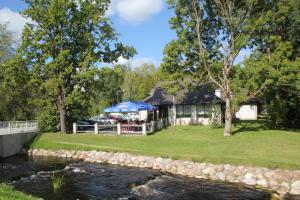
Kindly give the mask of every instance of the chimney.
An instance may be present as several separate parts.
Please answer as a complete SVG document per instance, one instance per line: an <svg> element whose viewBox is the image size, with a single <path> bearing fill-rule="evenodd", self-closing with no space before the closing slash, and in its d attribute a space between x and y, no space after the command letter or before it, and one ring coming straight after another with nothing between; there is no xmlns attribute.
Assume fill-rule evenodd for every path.
<svg viewBox="0 0 300 200"><path fill-rule="evenodd" d="M215 95L220 98L222 98L221 91L222 90L218 89L216 90L215 91Z"/></svg>

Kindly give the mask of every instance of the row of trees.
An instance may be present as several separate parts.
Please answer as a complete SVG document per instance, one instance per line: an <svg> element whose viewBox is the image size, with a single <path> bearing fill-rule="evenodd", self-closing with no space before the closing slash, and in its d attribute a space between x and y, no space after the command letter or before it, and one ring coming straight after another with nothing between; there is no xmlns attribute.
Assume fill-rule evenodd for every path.
<svg viewBox="0 0 300 200"><path fill-rule="evenodd" d="M92 91L92 87L97 74L97 63L102 62L111 62L116 61L118 57L122 56L128 58L136 54L135 49L124 45L117 40L117 35L110 22L105 16L105 12L110 2L101 0L87 0L83 1L61 0L26 0L28 7L23 13L24 17L31 19L35 23L27 23L24 28L21 43L16 53L12 59L7 62L7 58L11 55L9 50L13 45L11 39L11 34L6 31L2 31L6 49L1 49L2 52L6 52L4 57L1 54L1 67L5 70L1 71L1 91L6 94L1 96L4 100L1 106L2 119L24 119L29 117L25 112L30 109L30 115L35 109L28 105L35 105L43 129L47 129L59 125L62 132L67 132L67 119L69 120L83 114L82 112L86 110ZM5 29L4 25L1 29Z"/></svg>
<svg viewBox="0 0 300 200"><path fill-rule="evenodd" d="M269 113L274 124L279 127L297 127L300 123L300 80L299 73L300 59L299 40L300 24L300 2L296 0L270 0L266 1L248 0L168 0L170 6L175 12L175 16L170 19L171 28L177 32L177 38L165 46L163 64L158 70L152 65L145 64L135 69L129 66L99 67L104 63L113 63L121 56L128 59L136 54L135 48L119 43L116 32L105 14L110 0L25 0L29 7L22 14L34 22L25 26L20 44L17 49L11 33L7 29L5 24L0 26L0 120L12 120L38 118L43 131L48 131L60 127L62 132L66 132L69 123L83 116L98 114L103 108L124 100L143 100L158 81L169 78L171 82L170 91L176 91L174 82L188 78L199 84L210 82L221 91L226 103L225 124L224 136L231 135L232 116L242 102L255 97L263 97L269 106ZM237 58L243 49L251 52L251 56L242 63L237 63Z"/></svg>
<svg viewBox="0 0 300 200"><path fill-rule="evenodd" d="M17 45L13 39L13 33L8 31L6 25L0 25L0 64L0 120L20 120L38 118L42 131L52 131L60 128L63 133L72 122L82 117L96 115L102 112L103 108L110 106L122 100L141 100L147 97L159 78L159 74L154 65L146 64L134 68L129 65L117 65L113 67L96 67L101 62L114 62L120 55L129 57L135 54L135 50L131 47L127 47L118 42L116 35L109 21L101 15L102 9L107 9L98 5L91 6L89 2L81 2L82 5L73 3L73 1L66 1L65 7L55 10L64 1L46 1L42 3L38 1L28 1L29 7L23 14L35 20L36 24L27 24L24 30L21 45L16 49ZM70 10L67 16L65 10ZM90 23L88 19L96 20Z"/></svg>

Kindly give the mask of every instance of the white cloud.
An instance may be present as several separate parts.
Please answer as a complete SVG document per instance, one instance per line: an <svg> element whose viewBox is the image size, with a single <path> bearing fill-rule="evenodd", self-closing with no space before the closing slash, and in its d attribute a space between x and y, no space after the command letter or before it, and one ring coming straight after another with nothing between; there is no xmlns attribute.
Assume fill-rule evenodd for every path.
<svg viewBox="0 0 300 200"><path fill-rule="evenodd" d="M129 65L134 68L139 67L144 64L152 64L157 65L157 63L154 59L147 57L134 58L129 60L125 58L121 57L119 57L117 63L113 63L116 64L125 65Z"/></svg>
<svg viewBox="0 0 300 200"><path fill-rule="evenodd" d="M17 12L15 12L6 7L1 9L0 10L0 22L1 24L8 23L8 30L14 33L16 39L20 39L25 23L31 21L26 19Z"/></svg>
<svg viewBox="0 0 300 200"><path fill-rule="evenodd" d="M115 63L113 64L126 65L129 63L129 60L121 56L117 59L119 60Z"/></svg>
<svg viewBox="0 0 300 200"><path fill-rule="evenodd" d="M128 22L135 23L139 23L147 20L151 18L151 16L159 12L163 9L163 0L112 0L111 4L106 14L109 16L116 15L123 21Z"/></svg>

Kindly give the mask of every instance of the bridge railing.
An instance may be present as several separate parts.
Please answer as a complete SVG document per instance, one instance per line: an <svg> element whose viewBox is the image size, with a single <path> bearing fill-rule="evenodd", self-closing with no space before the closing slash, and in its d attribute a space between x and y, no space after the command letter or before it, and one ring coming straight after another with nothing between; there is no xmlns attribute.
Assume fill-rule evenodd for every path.
<svg viewBox="0 0 300 200"><path fill-rule="evenodd" d="M17 133L23 132L36 131L38 127L38 125L37 121L7 121L3 122L0 122L0 134L4 134Z"/></svg>

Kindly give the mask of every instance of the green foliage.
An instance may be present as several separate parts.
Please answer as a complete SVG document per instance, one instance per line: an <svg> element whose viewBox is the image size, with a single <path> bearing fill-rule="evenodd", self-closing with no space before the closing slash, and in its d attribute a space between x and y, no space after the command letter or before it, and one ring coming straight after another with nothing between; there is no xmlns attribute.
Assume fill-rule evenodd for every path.
<svg viewBox="0 0 300 200"><path fill-rule="evenodd" d="M32 75L31 83L40 97L35 101L41 109L45 104L49 109L50 105L55 110L47 113L42 112L42 118L52 118L53 120L44 127L52 126L56 119L55 117L45 115L60 114L60 127L62 132L66 132L67 125L78 116L86 114L89 99L92 95L91 89L96 77L98 69L96 65L102 62L111 62L116 61L119 56L123 56L127 58L135 54L135 50L118 42L117 35L112 27L110 20L105 17L105 12L108 8L109 0L95 0L75 1L71 0L26 0L28 7L23 13L26 18L31 18L35 23L26 25L23 32L22 43L20 49L20 53Z"/></svg>
<svg viewBox="0 0 300 200"><path fill-rule="evenodd" d="M11 32L7 31L6 25L0 25L0 120L18 120L33 119L35 110L32 105L30 101L31 101L32 94L30 90L29 79L30 81L30 74L24 63L19 55L15 55L14 47L13 36Z"/></svg>
<svg viewBox="0 0 300 200"><path fill-rule="evenodd" d="M256 34L255 42L258 47L252 54L250 58L245 61L245 67L240 71L244 71L244 74L248 73L259 72L255 78L248 82L242 80L238 85L244 85L248 87L252 87L256 84L260 84L268 77L268 84L265 85L264 98L268 105L268 112L274 127L300 128L300 77L299 73L300 67L300 38L299 34L300 28L300 5L299 1L292 0L280 1L274 1L271 8L264 16L266 22L266 26L258 27L257 30L260 34ZM245 77L242 75L241 80Z"/></svg>
<svg viewBox="0 0 300 200"><path fill-rule="evenodd" d="M65 175L62 175L56 172L53 172L51 176L52 184L53 188L55 192L61 188L63 184L64 176Z"/></svg>
<svg viewBox="0 0 300 200"><path fill-rule="evenodd" d="M222 117L221 108L220 110L220 105L215 103L216 102L213 102L212 107L212 111L210 117L210 126L213 128L219 128L223 127Z"/></svg>
<svg viewBox="0 0 300 200"><path fill-rule="evenodd" d="M21 200L19 199L26 200L36 200L39 198L32 197L28 195L24 194L21 192L17 191L11 186L6 185L4 184L0 184L0 200Z"/></svg>
<svg viewBox="0 0 300 200"><path fill-rule="evenodd" d="M48 132L50 131L55 132L59 130L59 125L58 127L59 121L59 114L56 107L56 110L51 104L47 104L47 102L45 102L44 106L39 110L39 114L37 118L39 126L39 131L42 132Z"/></svg>
<svg viewBox="0 0 300 200"><path fill-rule="evenodd" d="M90 114L93 115L97 115L101 113L102 113L103 109L117 103L117 96L119 101L122 99L123 92L121 90L121 86L123 82L125 70L122 66L116 65L118 66L110 67L104 67L100 69L99 70L97 76L98 76L96 80L93 85L93 93L90 104L91 104L90 110Z"/></svg>
<svg viewBox="0 0 300 200"><path fill-rule="evenodd" d="M124 92L123 99L125 100L140 101L144 99L149 96L150 91L154 88L157 83L159 79L158 71L157 70L154 65L150 64L144 64L139 67L135 68L130 68L129 66L127 70L125 73L124 77L124 81L121 88L125 91Z"/></svg>

